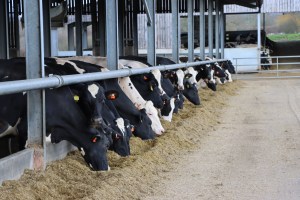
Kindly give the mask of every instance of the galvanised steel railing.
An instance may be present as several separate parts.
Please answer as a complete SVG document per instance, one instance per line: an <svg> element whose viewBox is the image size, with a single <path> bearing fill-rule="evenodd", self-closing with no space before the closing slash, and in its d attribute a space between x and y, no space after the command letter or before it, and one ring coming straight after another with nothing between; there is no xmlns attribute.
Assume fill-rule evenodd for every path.
<svg viewBox="0 0 300 200"><path fill-rule="evenodd" d="M184 63L168 65L162 65L145 68L133 69L123 69L105 72L89 73L84 74L68 75L61 76L59 75L50 75L49 77L33 79L22 80L2 82L0 84L0 95L16 93L21 92L38 89L55 88L67 85L75 84L85 82L101 80L106 79L123 77L137 74L148 73L155 69L162 70L170 70L174 69L192 67L198 65L206 64L210 63L226 61L225 59L218 59L211 61L202 61L198 62Z"/></svg>
<svg viewBox="0 0 300 200"><path fill-rule="evenodd" d="M295 55L297 56L277 56L259 57L262 59L267 59L272 61L269 63L259 63L259 65L253 64L237 64L242 60L249 60L253 59L257 60L258 58L257 57L233 58L233 64L237 73L234 76L235 79L261 79L266 78L264 79L285 78L300 78L300 55ZM242 68L248 66L246 67L252 66L257 69L255 70L242 70ZM299 61L296 61L286 62L286 59L293 59L299 59ZM263 66L270 66L270 69L263 70ZM288 67L287 69L286 65L297 66L299 66L294 68ZM280 63L280 59L285 59L285 61ZM261 76L261 74L264 74L268 76ZM283 76L282 73L286 73ZM297 73L296 75L294 74Z"/></svg>

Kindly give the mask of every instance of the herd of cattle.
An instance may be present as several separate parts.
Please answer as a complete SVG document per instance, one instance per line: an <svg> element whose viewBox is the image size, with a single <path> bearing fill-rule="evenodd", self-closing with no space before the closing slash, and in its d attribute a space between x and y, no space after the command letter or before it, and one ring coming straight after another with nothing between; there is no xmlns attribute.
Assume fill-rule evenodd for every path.
<svg viewBox="0 0 300 200"><path fill-rule="evenodd" d="M129 141L132 135L144 140L153 139L165 131L160 120L172 121L172 115L183 108L183 103L185 99L196 105L200 105L200 99L198 93L198 87L207 87L215 91L217 83L221 84L232 81L231 76L235 71L230 61L224 61L190 67L183 69L161 71L153 70L149 73L134 75L127 77L116 78L78 84L45 90L46 108L46 129L47 141L58 143L63 140L67 140L79 149L87 164L94 170L108 170L107 150L112 150L122 156L130 155ZM27 132L27 99L26 92L0 96L0 139L18 137L18 150L26 148ZM45 72L47 76L55 74L60 75L78 74L108 71L106 58L86 56L87 57L45 58ZM26 58L13 58L0 61L0 82L26 79ZM139 68L152 67L147 62L147 57L130 56L120 57L118 69L129 68ZM162 57L157 57L157 65L176 64L172 60ZM184 63L186 58L179 59ZM194 61L200 61L196 57Z"/></svg>

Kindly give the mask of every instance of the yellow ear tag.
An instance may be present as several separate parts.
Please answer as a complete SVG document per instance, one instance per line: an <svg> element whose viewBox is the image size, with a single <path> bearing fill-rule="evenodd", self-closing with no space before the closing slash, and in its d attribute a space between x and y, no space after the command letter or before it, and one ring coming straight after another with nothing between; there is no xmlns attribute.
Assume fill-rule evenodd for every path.
<svg viewBox="0 0 300 200"><path fill-rule="evenodd" d="M79 101L79 96L77 95L74 96L74 101L77 102Z"/></svg>

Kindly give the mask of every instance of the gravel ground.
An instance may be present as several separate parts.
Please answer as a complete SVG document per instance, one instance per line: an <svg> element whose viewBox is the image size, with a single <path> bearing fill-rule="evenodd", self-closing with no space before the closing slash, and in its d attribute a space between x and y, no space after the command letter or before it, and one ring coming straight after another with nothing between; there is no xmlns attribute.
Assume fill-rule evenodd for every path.
<svg viewBox="0 0 300 200"><path fill-rule="evenodd" d="M247 81L235 98L231 98L221 117L220 123L215 131L210 132L207 137L203 138L200 148L185 156L175 169L167 173L164 178L156 187L158 193L144 198L148 200L179 199L226 199L230 200L255 199L260 200L264 199L273 200L278 199L287 200L300 199L300 79L288 80Z"/></svg>

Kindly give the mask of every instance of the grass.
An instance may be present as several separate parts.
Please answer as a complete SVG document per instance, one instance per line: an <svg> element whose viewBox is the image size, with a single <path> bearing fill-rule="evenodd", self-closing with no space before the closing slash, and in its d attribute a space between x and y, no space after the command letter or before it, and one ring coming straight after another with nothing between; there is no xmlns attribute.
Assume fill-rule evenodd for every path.
<svg viewBox="0 0 300 200"><path fill-rule="evenodd" d="M294 34L272 34L272 35L270 34L267 36L270 40L275 41L291 41L300 40L300 34L298 33Z"/></svg>

